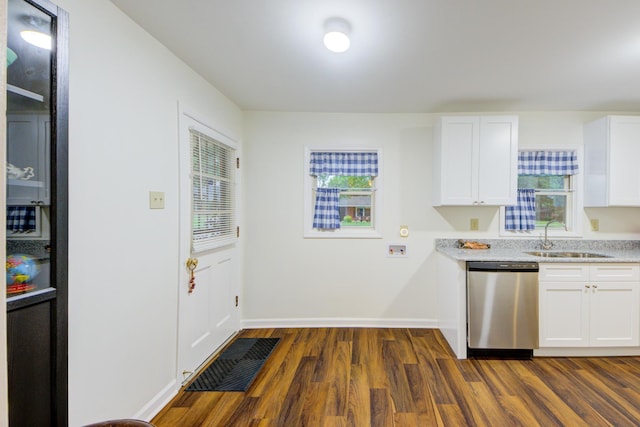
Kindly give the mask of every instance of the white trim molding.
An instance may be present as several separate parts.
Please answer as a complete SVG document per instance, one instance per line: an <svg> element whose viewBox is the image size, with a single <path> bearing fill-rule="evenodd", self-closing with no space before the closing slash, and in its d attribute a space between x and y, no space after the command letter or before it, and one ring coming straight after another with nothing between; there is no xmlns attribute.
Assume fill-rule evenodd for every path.
<svg viewBox="0 0 640 427"><path fill-rule="evenodd" d="M370 318L283 318L279 319L244 319L241 326L245 329L282 328L307 328L330 327L346 327L369 328L413 328L434 329L438 329L438 319L432 319L392 318L394 319Z"/></svg>

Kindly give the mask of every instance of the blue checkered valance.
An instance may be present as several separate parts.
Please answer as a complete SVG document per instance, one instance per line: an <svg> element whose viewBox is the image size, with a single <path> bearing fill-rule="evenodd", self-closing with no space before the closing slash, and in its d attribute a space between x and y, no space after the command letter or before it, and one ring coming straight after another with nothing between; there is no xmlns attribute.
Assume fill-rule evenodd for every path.
<svg viewBox="0 0 640 427"><path fill-rule="evenodd" d="M518 157L518 175L574 175L578 173L578 168L577 155L575 151L520 151Z"/></svg>
<svg viewBox="0 0 640 427"><path fill-rule="evenodd" d="M364 176L378 176L378 158L377 153L373 152L312 152L310 159L310 175L314 176L323 175Z"/></svg>

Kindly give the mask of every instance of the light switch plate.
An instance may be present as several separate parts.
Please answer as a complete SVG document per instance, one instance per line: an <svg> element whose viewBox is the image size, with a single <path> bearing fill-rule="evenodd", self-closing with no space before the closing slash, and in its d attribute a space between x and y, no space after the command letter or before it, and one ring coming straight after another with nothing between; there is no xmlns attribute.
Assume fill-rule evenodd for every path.
<svg viewBox="0 0 640 427"><path fill-rule="evenodd" d="M590 220L591 226L591 230L594 231L599 231L599 220L597 219L592 219Z"/></svg>
<svg viewBox="0 0 640 427"><path fill-rule="evenodd" d="M470 230L473 231L478 231L479 229L479 219L477 218L471 218L470 221Z"/></svg>
<svg viewBox="0 0 640 427"><path fill-rule="evenodd" d="M149 208L152 209L164 209L165 196L164 192L154 191L149 191Z"/></svg>

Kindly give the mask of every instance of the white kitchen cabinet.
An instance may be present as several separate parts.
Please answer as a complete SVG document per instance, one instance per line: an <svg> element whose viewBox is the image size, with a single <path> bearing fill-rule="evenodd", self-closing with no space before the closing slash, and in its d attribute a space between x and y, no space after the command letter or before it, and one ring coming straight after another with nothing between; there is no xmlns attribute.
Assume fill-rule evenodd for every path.
<svg viewBox="0 0 640 427"><path fill-rule="evenodd" d="M34 114L9 114L7 118L7 162L16 168L8 171L7 182L7 205L50 205L50 164L51 160L50 147L50 141L51 123L48 115Z"/></svg>
<svg viewBox="0 0 640 427"><path fill-rule="evenodd" d="M585 125L584 130L585 164L585 182L584 203L585 207L623 206L640 206L640 168L637 163L640 158L640 116L607 116Z"/></svg>
<svg viewBox="0 0 640 427"><path fill-rule="evenodd" d="M434 137L433 190L433 205L438 206L499 206L516 204L517 194L517 160L518 116L446 116L440 118L435 127Z"/></svg>
<svg viewBox="0 0 640 427"><path fill-rule="evenodd" d="M551 264L540 264L539 282L540 286L539 343L541 347L632 347L640 345L640 265L625 263L555 263Z"/></svg>

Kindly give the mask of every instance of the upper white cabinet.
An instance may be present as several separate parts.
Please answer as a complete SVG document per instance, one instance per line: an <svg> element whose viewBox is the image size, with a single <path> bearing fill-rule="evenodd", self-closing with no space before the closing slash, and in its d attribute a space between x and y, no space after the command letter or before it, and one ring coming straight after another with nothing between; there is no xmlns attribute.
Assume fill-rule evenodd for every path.
<svg viewBox="0 0 640 427"><path fill-rule="evenodd" d="M472 206L477 205L493 206L512 205L516 203L517 191L517 162L518 116L448 116L440 118L435 127L434 142L434 168L433 204L437 206L444 205Z"/></svg>
<svg viewBox="0 0 640 427"><path fill-rule="evenodd" d="M7 174L7 205L50 205L50 168L51 156L50 152L51 128L51 122L48 115L34 114L8 114L7 119L7 160L9 164Z"/></svg>
<svg viewBox="0 0 640 427"><path fill-rule="evenodd" d="M584 203L585 207L623 206L640 206L640 169L638 161L640 157L640 116L608 116L587 124L584 128L585 166L585 182Z"/></svg>

